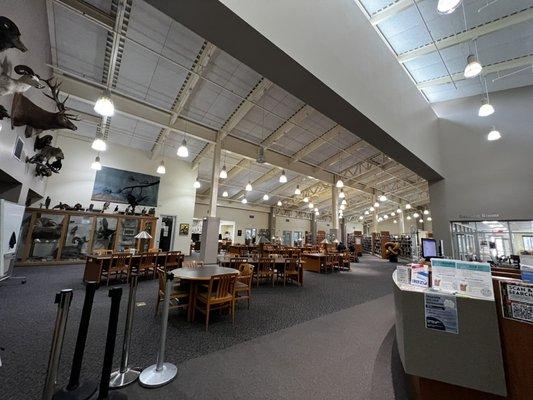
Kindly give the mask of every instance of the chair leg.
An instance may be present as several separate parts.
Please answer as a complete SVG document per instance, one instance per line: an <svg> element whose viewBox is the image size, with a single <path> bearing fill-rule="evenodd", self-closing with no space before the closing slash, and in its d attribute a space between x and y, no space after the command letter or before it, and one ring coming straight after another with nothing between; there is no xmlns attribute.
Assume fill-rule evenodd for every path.
<svg viewBox="0 0 533 400"><path fill-rule="evenodd" d="M208 329L209 322L210 310L210 305L208 302L206 305L206 323L205 330L207 333Z"/></svg>
<svg viewBox="0 0 533 400"><path fill-rule="evenodd" d="M160 297L158 293L156 304L155 312L155 316L157 316L159 308L160 301Z"/></svg>
<svg viewBox="0 0 533 400"><path fill-rule="evenodd" d="M235 300L233 300L232 303L231 308L232 320L232 324L234 327L235 321Z"/></svg>

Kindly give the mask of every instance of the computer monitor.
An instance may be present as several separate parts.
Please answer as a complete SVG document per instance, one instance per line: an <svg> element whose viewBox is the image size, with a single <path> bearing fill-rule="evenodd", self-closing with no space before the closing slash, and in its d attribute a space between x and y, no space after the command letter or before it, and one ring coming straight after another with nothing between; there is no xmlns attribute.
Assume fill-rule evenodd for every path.
<svg viewBox="0 0 533 400"><path fill-rule="evenodd" d="M422 244L422 257L428 260L432 258L437 257L437 244L435 239L425 238L421 238Z"/></svg>

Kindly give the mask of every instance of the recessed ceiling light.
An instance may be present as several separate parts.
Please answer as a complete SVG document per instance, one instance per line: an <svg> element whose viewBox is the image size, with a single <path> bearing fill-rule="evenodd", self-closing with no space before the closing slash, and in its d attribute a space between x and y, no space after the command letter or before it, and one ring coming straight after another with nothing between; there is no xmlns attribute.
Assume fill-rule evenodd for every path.
<svg viewBox="0 0 533 400"><path fill-rule="evenodd" d="M424 215L429 215L430 211L429 213L429 210L425 209L423 212Z"/></svg>
<svg viewBox="0 0 533 400"><path fill-rule="evenodd" d="M342 188L339 193L339 198L343 199L344 198L346 197L345 193Z"/></svg>
<svg viewBox="0 0 533 400"><path fill-rule="evenodd" d="M365 218L363 216L359 216L359 220L363 220Z"/></svg>
<svg viewBox="0 0 533 400"><path fill-rule="evenodd" d="M364 213L365 215L369 215L369 211L367 210L365 210Z"/></svg>

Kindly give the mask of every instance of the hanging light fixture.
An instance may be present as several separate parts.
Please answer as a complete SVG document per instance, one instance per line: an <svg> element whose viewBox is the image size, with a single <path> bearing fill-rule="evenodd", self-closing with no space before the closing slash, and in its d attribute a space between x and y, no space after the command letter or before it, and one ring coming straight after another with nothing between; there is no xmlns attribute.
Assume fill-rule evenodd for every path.
<svg viewBox="0 0 533 400"><path fill-rule="evenodd" d="M92 143L91 147L92 149L100 152L105 151L106 151L107 147L106 143L104 140L102 133L98 131L94 140Z"/></svg>
<svg viewBox="0 0 533 400"><path fill-rule="evenodd" d="M417 222L422 223L424 222L422 218Z"/></svg>
<svg viewBox="0 0 533 400"><path fill-rule="evenodd" d="M318 212L319 211L317 207L315 207L314 210L316 212Z"/></svg>
<svg viewBox="0 0 533 400"><path fill-rule="evenodd" d="M363 220L365 218L363 216L359 216L359 220Z"/></svg>
<svg viewBox="0 0 533 400"><path fill-rule="evenodd" d="M471 78L475 77L480 74L482 70L482 66L479 62L477 58L474 54L470 54L467 58L467 64L464 70L464 77L467 78Z"/></svg>
<svg viewBox="0 0 533 400"><path fill-rule="evenodd" d="M389 217L386 213L383 217L386 221Z"/></svg>
<svg viewBox="0 0 533 400"><path fill-rule="evenodd" d="M487 98L483 98L482 103L478 111L478 116L481 117L486 117L491 115L495 112L494 107L490 104L488 99Z"/></svg>
<svg viewBox="0 0 533 400"><path fill-rule="evenodd" d="M336 183L336 187L339 188L343 188L344 186L344 184L341 178L339 178Z"/></svg>
<svg viewBox="0 0 533 400"><path fill-rule="evenodd" d="M396 211L397 215L398 214L402 213L401 207L400 209L399 207Z"/></svg>
<svg viewBox="0 0 533 400"><path fill-rule="evenodd" d="M397 224L397 220L395 218L393 221L394 224Z"/></svg>
<svg viewBox="0 0 533 400"><path fill-rule="evenodd" d="M414 212L413 215L414 218L417 218L421 215L417 212Z"/></svg>
<svg viewBox="0 0 533 400"><path fill-rule="evenodd" d="M98 171L102 169L102 166L100 161L100 157L98 156L96 156L94 161L93 161L91 165L91 169L96 170Z"/></svg>
<svg viewBox="0 0 533 400"><path fill-rule="evenodd" d="M279 182L281 183L285 183L287 182L287 178L285 172L285 170L282 170L281 174L279 178Z"/></svg>
<svg viewBox="0 0 533 400"><path fill-rule="evenodd" d="M387 201L387 197L385 195L381 195L380 197L379 195L379 200L380 202L384 202Z"/></svg>
<svg viewBox="0 0 533 400"><path fill-rule="evenodd" d="M344 199L346 196L344 191L343 190L342 188L339 193L339 198Z"/></svg>
<svg viewBox="0 0 533 400"><path fill-rule="evenodd" d="M280 200L277 201L277 206L280 207L282 206L282 201Z"/></svg>
<svg viewBox="0 0 533 400"><path fill-rule="evenodd" d="M412 208L412 207L408 202L405 206L405 209L408 210Z"/></svg>
<svg viewBox="0 0 533 400"><path fill-rule="evenodd" d="M378 222L382 222L383 220L383 218L379 217L378 220Z"/></svg>
<svg viewBox="0 0 533 400"><path fill-rule="evenodd" d="M346 207L345 205L341 204L339 207L339 209L344 211Z"/></svg>
<svg viewBox="0 0 533 400"><path fill-rule="evenodd" d="M432 221L432 217L429 216L425 219L429 222Z"/></svg>
<svg viewBox="0 0 533 400"><path fill-rule="evenodd" d="M462 2L462 0L439 0L438 3L437 7L437 11L442 14L450 14L452 13L459 7Z"/></svg>
<svg viewBox="0 0 533 400"><path fill-rule="evenodd" d="M110 117L114 115L115 108L109 91L107 90L96 100L94 107L94 111L98 114L104 117Z"/></svg>
<svg viewBox="0 0 533 400"><path fill-rule="evenodd" d="M347 205L347 202L345 198L341 201L341 205Z"/></svg>
<svg viewBox="0 0 533 400"><path fill-rule="evenodd" d="M177 155L182 158L186 158L189 156L189 152L187 147L187 143L185 139L183 139L183 140L177 151Z"/></svg>
<svg viewBox="0 0 533 400"><path fill-rule="evenodd" d="M226 197L225 198L229 196L228 192L225 190L224 190L222 194L222 197Z"/></svg>
<svg viewBox="0 0 533 400"><path fill-rule="evenodd" d="M263 200L266 201L270 200L269 199L269 195L265 193L263 196Z"/></svg>
<svg viewBox="0 0 533 400"><path fill-rule="evenodd" d="M430 211L429 213L429 210L425 209L423 212L424 215L429 215Z"/></svg>
<svg viewBox="0 0 533 400"><path fill-rule="evenodd" d="M367 210L365 210L364 213L364 215L369 215L369 211Z"/></svg>
<svg viewBox="0 0 533 400"><path fill-rule="evenodd" d="M156 172L159 174L164 174L166 173L166 169L164 163L164 162L162 159L161 162L157 168Z"/></svg>
<svg viewBox="0 0 533 400"><path fill-rule="evenodd" d="M311 201L308 205L309 210L310 209L313 209L314 207L314 205Z"/></svg>
<svg viewBox="0 0 533 400"><path fill-rule="evenodd" d="M495 141L500 139L501 137L501 135L499 131L494 127L492 127L490 132L488 133L487 138L488 141Z"/></svg>
<svg viewBox="0 0 533 400"><path fill-rule="evenodd" d="M241 201L242 204L247 204L247 200L245 196Z"/></svg>
<svg viewBox="0 0 533 400"><path fill-rule="evenodd" d="M222 179L227 179L227 172L226 165L223 165L223 166L219 174L219 178Z"/></svg>
<svg viewBox="0 0 533 400"><path fill-rule="evenodd" d="M306 203L310 202L309 201L309 199L307 196L303 198L303 202Z"/></svg>
<svg viewBox="0 0 533 400"><path fill-rule="evenodd" d="M319 212L317 209L315 212L315 216L319 216Z"/></svg>
<svg viewBox="0 0 533 400"><path fill-rule="evenodd" d="M376 208L380 207L380 203L376 201L373 205L374 208Z"/></svg>
<svg viewBox="0 0 533 400"><path fill-rule="evenodd" d="M201 183L197 180L199 179L196 179L193 185L195 189L196 188L197 189L201 187Z"/></svg>
<svg viewBox="0 0 533 400"><path fill-rule="evenodd" d="M369 209L370 212L374 212L375 210L375 209L372 205Z"/></svg>
<svg viewBox="0 0 533 400"><path fill-rule="evenodd" d="M253 187L252 189L251 181L249 181L245 187L245 190L249 192L252 191Z"/></svg>
<svg viewBox="0 0 533 400"><path fill-rule="evenodd" d="M391 212L391 216L393 217L397 214L395 212Z"/></svg>
<svg viewBox="0 0 533 400"><path fill-rule="evenodd" d="M411 220L412 219L410 215L409 214L406 218L407 220Z"/></svg>
<svg viewBox="0 0 533 400"><path fill-rule="evenodd" d="M296 195L300 195L301 193L301 189L300 191L299 185L297 185L295 190L294 193Z"/></svg>

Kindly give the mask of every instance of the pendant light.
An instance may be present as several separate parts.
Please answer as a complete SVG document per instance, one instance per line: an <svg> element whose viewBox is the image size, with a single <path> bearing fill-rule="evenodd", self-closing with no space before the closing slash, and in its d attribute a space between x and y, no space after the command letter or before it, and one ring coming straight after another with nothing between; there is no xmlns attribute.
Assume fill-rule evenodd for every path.
<svg viewBox="0 0 533 400"><path fill-rule="evenodd" d="M222 197L226 197L225 198L229 196L228 192L226 191L228 190L224 190L222 194Z"/></svg>
<svg viewBox="0 0 533 400"><path fill-rule="evenodd" d="M220 170L219 177L221 179L227 179L227 172L226 165L223 165L222 169Z"/></svg>
<svg viewBox="0 0 533 400"><path fill-rule="evenodd" d="M157 168L156 172L159 174L163 174L162 175L166 173L166 170L163 159Z"/></svg>
<svg viewBox="0 0 533 400"><path fill-rule="evenodd" d="M369 215L369 211L367 210L365 210L364 213L365 215Z"/></svg>
<svg viewBox="0 0 533 400"><path fill-rule="evenodd" d="M378 220L378 222L382 222L383 220L383 218L379 217Z"/></svg>
<svg viewBox="0 0 533 400"><path fill-rule="evenodd" d="M412 208L412 207L408 202L405 206L405 209L408 210Z"/></svg>
<svg viewBox="0 0 533 400"><path fill-rule="evenodd" d="M189 156L189 152L187 147L187 143L185 139L183 139L183 140L177 151L177 155L182 158L186 158Z"/></svg>
<svg viewBox="0 0 533 400"><path fill-rule="evenodd" d="M295 195L299 195L301 194L301 190L300 189L298 184L294 192Z"/></svg>
<svg viewBox="0 0 533 400"><path fill-rule="evenodd" d="M310 202L309 201L309 199L307 196L303 198L303 202L306 203Z"/></svg>
<svg viewBox="0 0 533 400"><path fill-rule="evenodd" d="M339 209L344 211L346 207L345 205L341 204L339 208Z"/></svg>
<svg viewBox="0 0 533 400"><path fill-rule="evenodd" d="M317 209L315 212L315 216L319 216L319 212Z"/></svg>
<svg viewBox="0 0 533 400"><path fill-rule="evenodd" d="M311 201L308 205L309 210L310 209L313 209L314 207L314 205Z"/></svg>
<svg viewBox="0 0 533 400"><path fill-rule="evenodd" d="M432 217L429 216L425 219L429 222L431 222L432 221Z"/></svg>
<svg viewBox="0 0 533 400"><path fill-rule="evenodd" d="M395 212L391 212L391 216L393 217L397 214Z"/></svg>
<svg viewBox="0 0 533 400"><path fill-rule="evenodd" d="M93 161L91 165L91 169L99 171L103 168L102 167L100 160L100 157L98 156L97 155L94 161Z"/></svg>
<svg viewBox="0 0 533 400"><path fill-rule="evenodd" d="M421 215L417 212L414 212L413 215L414 218L417 218Z"/></svg>
<svg viewBox="0 0 533 400"><path fill-rule="evenodd" d="M285 170L282 170L281 174L279 178L279 182L281 183L285 183L287 182L287 178L285 172Z"/></svg>
<svg viewBox="0 0 533 400"><path fill-rule="evenodd" d="M397 214L401 214L402 212L401 208L398 208L396 211Z"/></svg>
<svg viewBox="0 0 533 400"><path fill-rule="evenodd" d="M409 214L406 218L407 220L411 220L411 216Z"/></svg>
<svg viewBox="0 0 533 400"><path fill-rule="evenodd" d="M481 117L486 117L491 115L495 112L494 108L489 102L487 98L483 98L482 103L478 111L478 116Z"/></svg>
<svg viewBox="0 0 533 400"><path fill-rule="evenodd" d="M477 58L474 54L470 54L467 58L467 64L464 70L464 77L467 78L472 78L477 76L481 73L482 69L482 67Z"/></svg>
<svg viewBox="0 0 533 400"><path fill-rule="evenodd" d="M279 207L283 206L282 205L282 204L281 200L278 200L277 205Z"/></svg>
<svg viewBox="0 0 533 400"><path fill-rule="evenodd" d="M363 216L359 216L359 220L363 220L365 218Z"/></svg>
<svg viewBox="0 0 533 400"><path fill-rule="evenodd" d="M500 139L501 137L501 135L499 131L494 127L492 127L490 132L488 133L487 138L488 141L495 141Z"/></svg>
<svg viewBox="0 0 533 400"><path fill-rule="evenodd" d="M425 209L423 212L424 215L429 215L430 211L429 213L429 210Z"/></svg>
<svg viewBox="0 0 533 400"><path fill-rule="evenodd" d="M339 193L339 198L344 199L346 196L342 188Z"/></svg>
<svg viewBox="0 0 533 400"><path fill-rule="evenodd" d="M266 201L270 200L269 199L269 195L265 193L263 196L263 200Z"/></svg>
<svg viewBox="0 0 533 400"><path fill-rule="evenodd" d="M106 143L104 140L102 133L98 131L94 140L92 143L91 148L94 150L101 152L106 151L107 147Z"/></svg>
<svg viewBox="0 0 533 400"><path fill-rule="evenodd" d="M381 195L380 197L379 195L379 200L380 202L384 202L387 201L387 197L385 195Z"/></svg>
<svg viewBox="0 0 533 400"><path fill-rule="evenodd" d="M317 207L315 207L314 210L316 212L318 212L319 211Z"/></svg>
<svg viewBox="0 0 533 400"><path fill-rule="evenodd" d="M460 5L462 2L462 0L439 0L437 6L437 11L442 14L450 14L454 12Z"/></svg>
<svg viewBox="0 0 533 400"><path fill-rule="evenodd" d="M115 108L109 92L107 89L97 100L94 106L94 111L101 116L106 117L110 117L114 115Z"/></svg>
<svg viewBox="0 0 533 400"><path fill-rule="evenodd" d="M376 208L380 207L380 203L376 201L373 205L374 208Z"/></svg>
<svg viewBox="0 0 533 400"><path fill-rule="evenodd" d="M424 222L422 218L417 222L422 223Z"/></svg>
<svg viewBox="0 0 533 400"><path fill-rule="evenodd" d="M247 204L247 200L245 196L241 201L242 204Z"/></svg>
<svg viewBox="0 0 533 400"><path fill-rule="evenodd" d="M386 213L383 217L386 221L389 217Z"/></svg>
<svg viewBox="0 0 533 400"><path fill-rule="evenodd" d="M195 189L196 188L197 189L201 187L201 183L197 180L199 179L196 179L193 185Z"/></svg>
<svg viewBox="0 0 533 400"><path fill-rule="evenodd" d="M346 199L344 199L341 201L341 205L347 205L347 203Z"/></svg>
<svg viewBox="0 0 533 400"><path fill-rule="evenodd" d="M251 181L249 181L245 187L245 190L249 192L252 191L253 187L252 189Z"/></svg>
<svg viewBox="0 0 533 400"><path fill-rule="evenodd" d="M372 205L369 209L370 212L374 212L375 210L375 209Z"/></svg>
<svg viewBox="0 0 533 400"><path fill-rule="evenodd" d="M343 188L344 186L344 184L341 178L339 178L336 183L336 187L339 188Z"/></svg>
<svg viewBox="0 0 533 400"><path fill-rule="evenodd" d="M397 220L395 218L393 221L394 224L397 224Z"/></svg>

